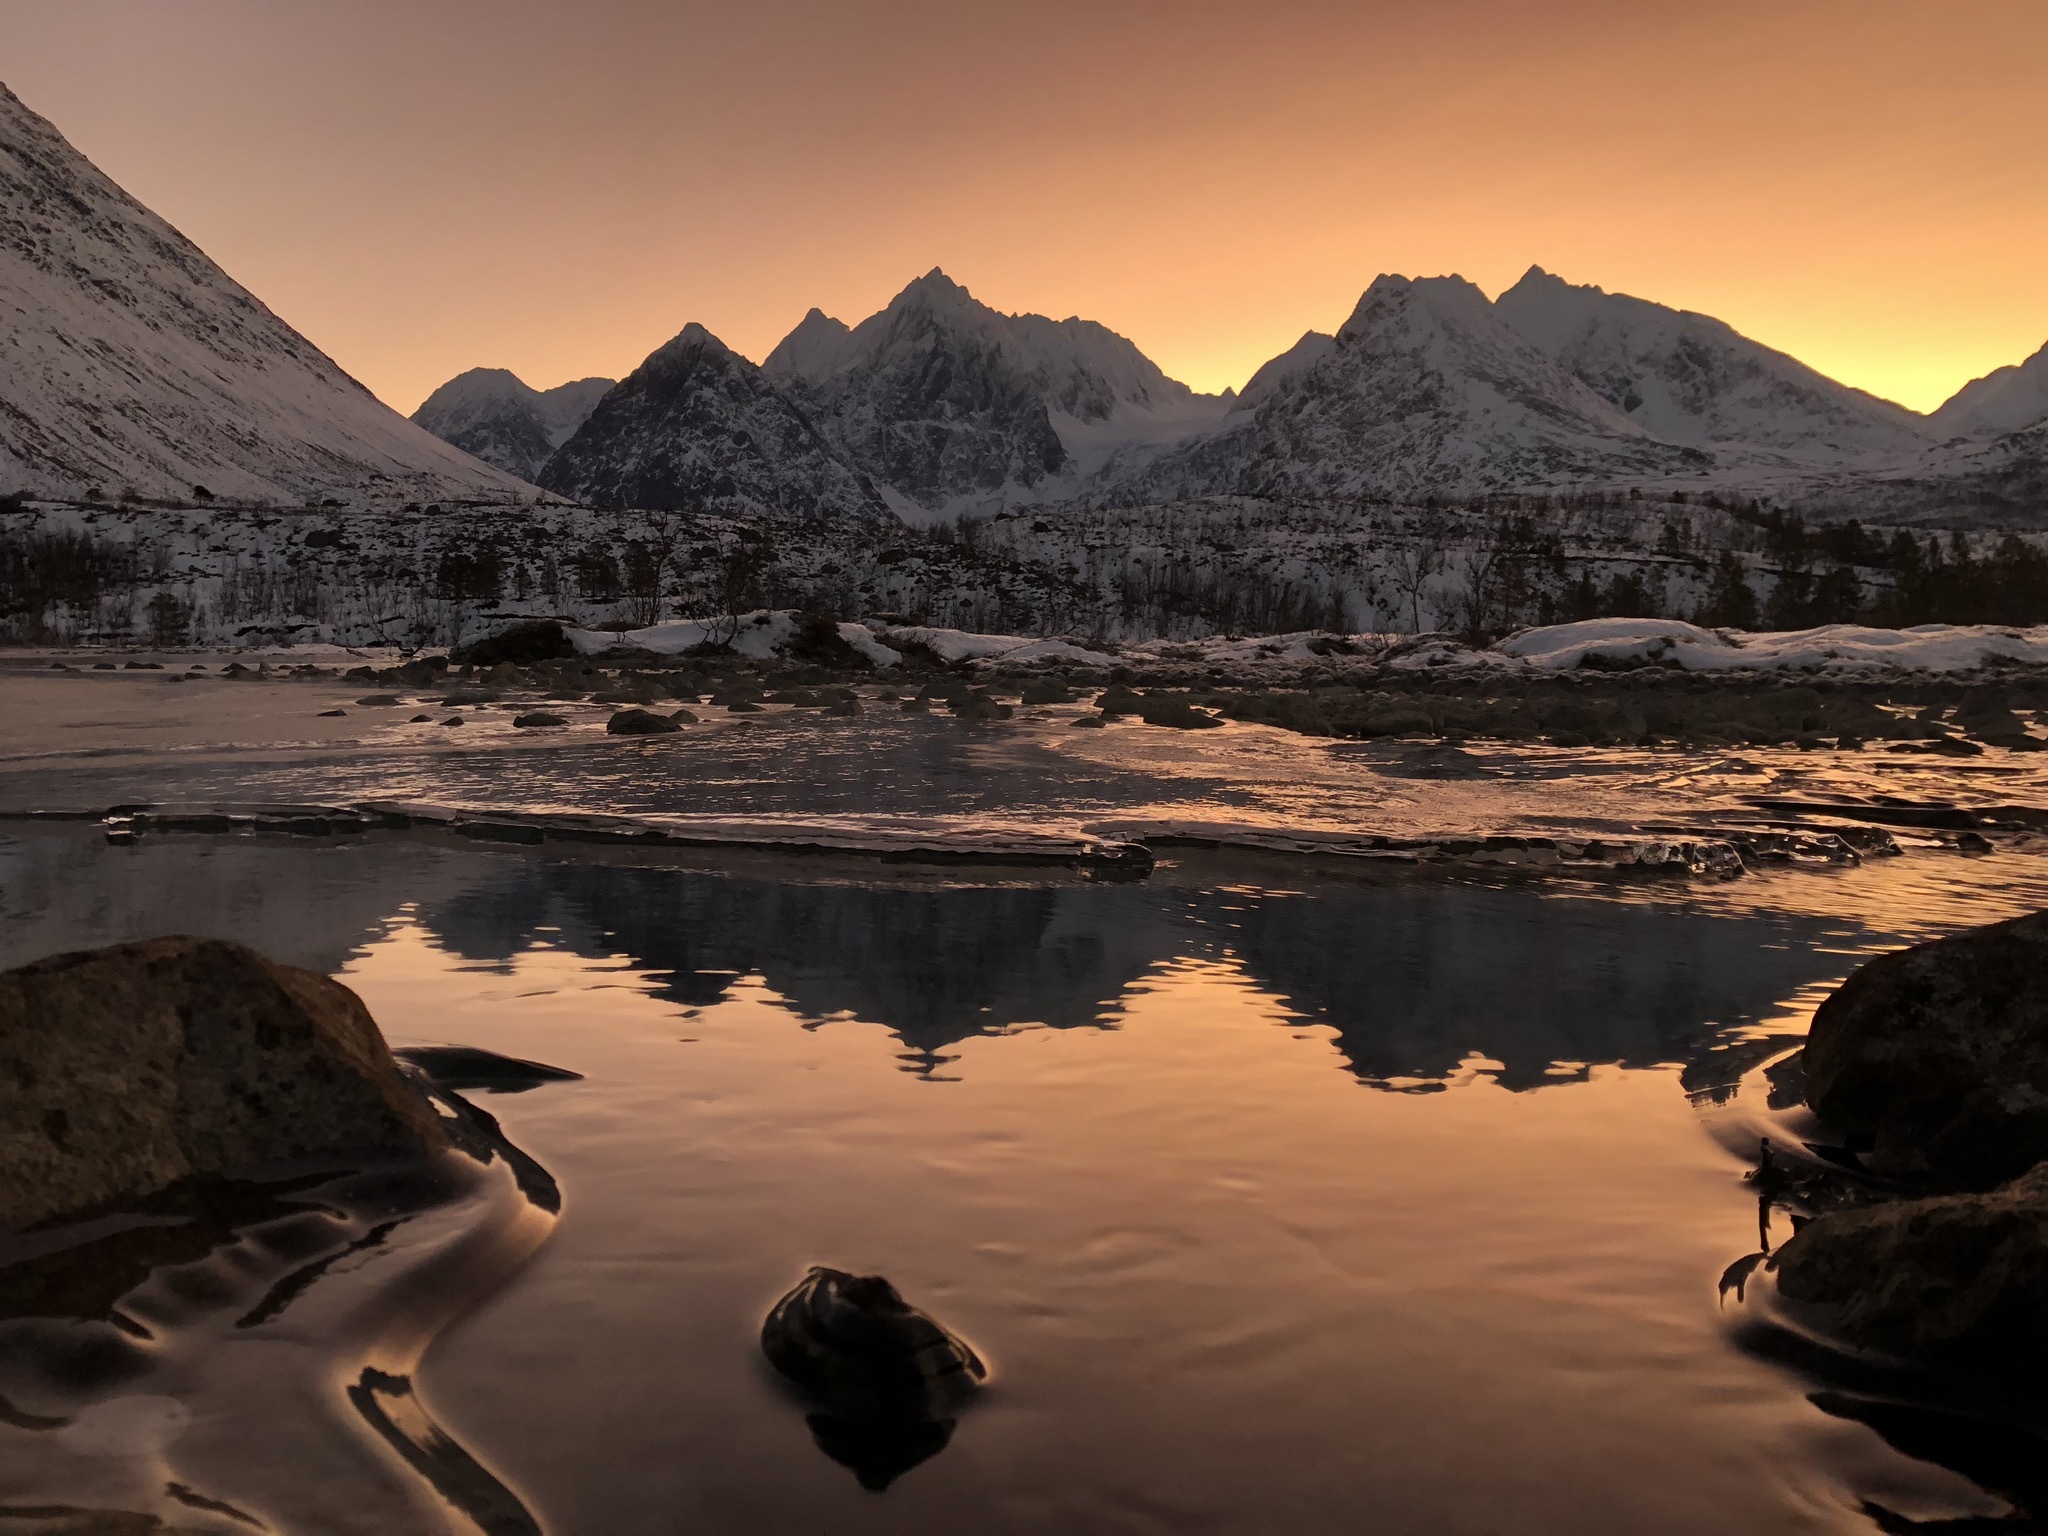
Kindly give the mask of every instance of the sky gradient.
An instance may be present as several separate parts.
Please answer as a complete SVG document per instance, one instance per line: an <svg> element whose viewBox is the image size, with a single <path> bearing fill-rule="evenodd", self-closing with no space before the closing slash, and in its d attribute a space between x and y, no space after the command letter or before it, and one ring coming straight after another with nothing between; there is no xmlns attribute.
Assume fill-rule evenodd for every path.
<svg viewBox="0 0 2048 1536"><path fill-rule="evenodd" d="M1565 277L1712 314L1840 379L1920 409L2048 340L2048 0L1811 0L1692 5L1456 0L1445 3L938 3L451 0L0 0L0 80L388 402L407 412L440 381L472 365L508 366L536 386L627 370L692 319L757 360L814 304L851 323L936 264L995 307L1101 320L1197 389L1236 385L1307 329L1334 329L1376 272L1460 273L1495 294L1534 262Z"/></svg>

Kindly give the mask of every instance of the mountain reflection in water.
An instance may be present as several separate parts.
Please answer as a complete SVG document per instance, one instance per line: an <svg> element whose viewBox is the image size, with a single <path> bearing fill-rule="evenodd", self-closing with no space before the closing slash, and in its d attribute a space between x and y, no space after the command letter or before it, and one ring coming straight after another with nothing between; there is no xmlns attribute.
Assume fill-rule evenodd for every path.
<svg viewBox="0 0 2048 1536"><path fill-rule="evenodd" d="M1844 878L1794 873L1703 891L1310 879L1298 869L1179 859L1142 885L917 880L825 868L809 881L580 864L379 840L333 849L168 837L110 850L89 830L17 826L0 845L0 961L171 930L224 934L344 977L396 1040L477 1046L583 1075L490 1102L509 1138L561 1181L561 1224L516 1283L444 1333L418 1369L359 1382L398 1428L415 1386L465 1451L503 1477L543 1531L1338 1531L1780 1533L1869 1529L1865 1503L1922 1520L1997 1514L1922 1423L1809 1398L1813 1383L1733 1348L1718 1319L1716 1280L1756 1240L1756 1200L1692 1101L1758 1065L1861 953L2038 905L2045 888L2029 858L1888 860ZM763 1312L813 1262L887 1275L989 1353L996 1377L943 1451L874 1495L826 1459L756 1353Z"/></svg>

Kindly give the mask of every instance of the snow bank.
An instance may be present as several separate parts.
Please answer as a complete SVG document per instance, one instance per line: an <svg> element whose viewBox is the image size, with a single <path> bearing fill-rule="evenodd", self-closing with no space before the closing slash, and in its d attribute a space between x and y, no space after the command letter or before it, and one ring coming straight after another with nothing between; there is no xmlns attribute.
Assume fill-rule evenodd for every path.
<svg viewBox="0 0 2048 1536"><path fill-rule="evenodd" d="M877 631L883 639L902 646L921 646L949 665L981 661L1004 666L1025 666L1035 663L1056 661L1091 666L1114 666L1119 658L1106 652L1092 650L1063 639L1042 639L1020 636L984 634L926 626L884 626Z"/></svg>
<svg viewBox="0 0 2048 1536"><path fill-rule="evenodd" d="M1576 668L1589 657L1612 663L1669 664L1689 670L1867 670L1883 668L1937 672L1969 670L1996 659L2048 665L2048 627L2015 629L1986 626L1927 625L1901 630L1835 624L1801 631L1753 633L1708 630L1682 621L1614 618L1523 630L1497 643L1494 651L1549 671Z"/></svg>

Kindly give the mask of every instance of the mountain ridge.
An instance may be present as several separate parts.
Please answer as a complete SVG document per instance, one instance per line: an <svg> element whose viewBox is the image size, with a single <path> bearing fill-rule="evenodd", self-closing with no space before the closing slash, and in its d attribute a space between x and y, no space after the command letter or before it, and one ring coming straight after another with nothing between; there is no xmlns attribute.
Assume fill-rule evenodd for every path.
<svg viewBox="0 0 2048 1536"><path fill-rule="evenodd" d="M228 275L193 243L111 180L5 86L0 84L0 489L76 498L90 493L182 499L202 495L265 503L347 500L531 500L534 488L455 449L394 412Z"/></svg>

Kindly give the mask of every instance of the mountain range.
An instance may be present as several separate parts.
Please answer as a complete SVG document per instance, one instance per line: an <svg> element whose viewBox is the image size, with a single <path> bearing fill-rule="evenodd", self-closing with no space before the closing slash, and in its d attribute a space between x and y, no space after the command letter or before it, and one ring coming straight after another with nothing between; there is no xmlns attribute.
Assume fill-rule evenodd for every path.
<svg viewBox="0 0 2048 1536"><path fill-rule="evenodd" d="M1158 501L1219 493L1410 498L1586 486L1734 489L1902 512L1996 504L2019 520L2048 525L2048 349L1970 384L1926 416L1840 384L1710 318L1531 271L1495 300L1459 277L1377 277L1340 327L1307 333L1233 394L1203 395L1170 378L1129 340L1091 320L999 313L936 269L910 283L879 312L851 325L812 309L759 365L690 324L622 380L586 379L541 392L501 369L473 369L440 388L407 420L390 410L0 85L0 489L66 498L227 499L273 504L532 500L548 492L583 504L925 521L1038 504Z"/></svg>
<svg viewBox="0 0 2048 1536"><path fill-rule="evenodd" d="M630 426L599 409L538 472L506 453L492 461L569 498L596 504L800 505L820 515L872 515L876 501L911 522L1050 502L1168 500L1215 493L1422 498L1599 484L1871 493L1918 503L1952 501L2035 464L2048 407L2048 351L1969 385L1929 416L1834 381L1713 318L1566 281L1536 266L1495 301L1461 278L1377 277L1334 333L1311 332L1256 372L1241 394L1203 395L1168 377L1127 339L1092 321L999 313L936 269L912 282L880 312L852 326L813 308L757 367L696 327L685 333L719 350L719 370L638 394ZM508 393L499 437L535 441L522 399ZM788 440L793 490L773 485L784 461L762 445ZM473 421L461 444L491 457L487 433ZM451 383L415 417L439 431L434 408Z"/></svg>

